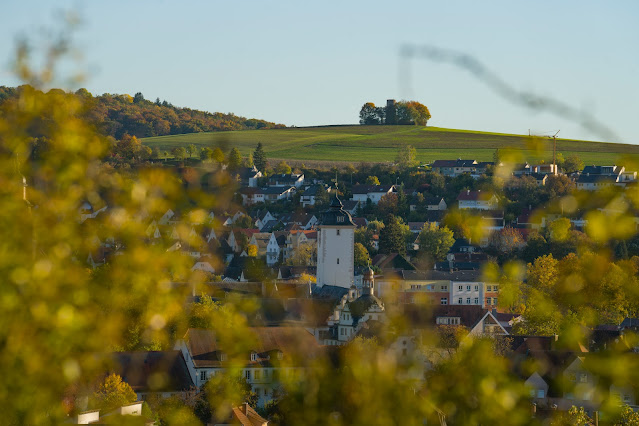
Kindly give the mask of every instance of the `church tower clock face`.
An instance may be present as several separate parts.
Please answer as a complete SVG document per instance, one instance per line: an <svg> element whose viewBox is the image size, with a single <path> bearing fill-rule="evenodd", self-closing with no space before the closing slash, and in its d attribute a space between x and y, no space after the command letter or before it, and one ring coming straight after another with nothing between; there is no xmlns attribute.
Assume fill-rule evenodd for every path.
<svg viewBox="0 0 639 426"><path fill-rule="evenodd" d="M350 214L343 210L343 205L336 195L331 202L329 209L321 214L318 235L318 243L317 282L319 286L328 285L350 288L354 281L354 231L356 227Z"/></svg>

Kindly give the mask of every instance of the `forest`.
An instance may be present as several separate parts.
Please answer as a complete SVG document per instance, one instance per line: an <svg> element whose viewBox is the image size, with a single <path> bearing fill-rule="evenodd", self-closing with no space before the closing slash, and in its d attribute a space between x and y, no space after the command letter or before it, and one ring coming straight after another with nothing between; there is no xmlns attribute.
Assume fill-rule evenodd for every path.
<svg viewBox="0 0 639 426"><path fill-rule="evenodd" d="M285 125L252 118L247 118L228 113L217 112L213 113L175 106L165 100L161 102L159 98L154 101L146 100L142 93L138 92L133 96L126 94L111 94L107 93L95 96L82 87L74 93L67 94L78 98L83 103L82 118L92 125L101 133L119 140L126 134L140 138L147 137L201 132L279 128L285 127ZM27 86L12 87L0 86L0 106L9 99L16 99ZM53 89L46 93L65 93L62 89ZM34 138L43 134L32 134Z"/></svg>

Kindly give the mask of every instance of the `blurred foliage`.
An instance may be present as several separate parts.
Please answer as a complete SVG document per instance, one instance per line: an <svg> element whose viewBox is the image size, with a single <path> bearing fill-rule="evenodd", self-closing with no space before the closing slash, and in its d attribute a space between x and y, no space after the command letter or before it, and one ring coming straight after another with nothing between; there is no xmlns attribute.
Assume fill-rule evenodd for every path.
<svg viewBox="0 0 639 426"><path fill-rule="evenodd" d="M43 91L51 84L55 61L69 50L66 41L52 44L43 71L34 70L28 61L29 50L20 44L15 69L26 84L0 104L0 201L4 209L1 217L0 272L4 278L0 291L0 411L3 424L60 424L80 409L78 398L92 393L108 369L109 352L116 350L170 349L189 327L210 329L230 360L227 372L214 377L200 394L148 401L161 424L196 424L227 415L230 406L254 398L240 375L248 353L258 345L249 327L260 301L246 297L227 297L222 304L205 295L207 276L192 270L189 257L177 255L161 244L151 244L147 234L149 222L162 216L169 208L189 212L175 228L182 240L195 247L204 244L201 237L190 234L188 223L202 223L211 209L229 207L234 187L229 175L219 170L202 177L190 169L135 168L130 174L115 170L105 162L114 147L85 117L89 98L57 90ZM309 354L309 348L299 347L282 360L281 366L292 371L282 377L275 401L264 408L279 424L340 425L434 424L442 419L458 425L539 424L533 415L529 391L514 373L508 342L478 337L461 327L416 332L407 317L389 305L386 322L380 323L376 338L358 337L343 347L326 347L318 354ZM639 205L639 188L628 189L624 198L614 188L587 195L576 193L569 178L551 176L545 190L548 213L556 215L545 232L532 235L524 252L530 256L530 264L511 259L485 266L487 281L500 283L500 307L525 316L513 326L516 334L561 335L567 349L580 345L597 324L618 324L625 317L639 315L638 258L629 257L636 232L633 212ZM621 424L637 424L633 414L620 409L610 396L610 384L622 387L639 383L636 355L630 349L638 344L629 333L623 344L587 358L583 367L600 377L596 395L604 413L619 416ZM450 179L411 172L405 176L438 196L453 196L462 189L483 185L497 192L535 191L530 180L511 185L510 173L497 172L493 179L485 177L478 182L469 177ZM368 251L372 234L380 233L380 252L404 252L410 231L400 219L390 215L385 224L372 221L368 228L357 231L356 238ZM454 209L444 222L457 236L477 241L487 240L487 220L476 214ZM108 263L92 271L85 261L105 245L115 252ZM360 166L362 178L379 176L391 182L399 178L399 170ZM84 203L109 206L105 213L81 222L79 212ZM584 234L573 230L567 216L584 209L589 222ZM133 137L114 148L124 156L144 156ZM575 408L556 421L571 424L589 422L584 412ZM509 253L519 245L518 235L503 235L494 245ZM511 173L518 153L505 151L498 154ZM410 354L401 352L397 342L408 337L417 349ZM264 278L262 265L254 261L254 279ZM616 259L611 240L623 255ZM262 160L257 149L253 157L256 165ZM534 198L529 194L519 200L522 204ZM240 166L237 155L228 162ZM417 306L427 314L433 307ZM122 98L122 102L135 103L135 98Z"/></svg>

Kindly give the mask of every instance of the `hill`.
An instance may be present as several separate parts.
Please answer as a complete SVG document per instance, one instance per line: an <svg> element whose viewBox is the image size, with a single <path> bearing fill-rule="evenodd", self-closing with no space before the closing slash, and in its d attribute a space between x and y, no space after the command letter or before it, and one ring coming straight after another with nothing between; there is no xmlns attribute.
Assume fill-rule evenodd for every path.
<svg viewBox="0 0 639 426"><path fill-rule="evenodd" d="M417 150L419 161L428 162L438 159L471 158L480 161L492 161L495 149L517 148L528 162L552 158L552 140L517 135L419 126L367 126L353 125L294 128L206 133L145 138L143 143L153 148L157 146L160 150L169 151L179 145L193 144L199 147L217 145L237 147L244 156L253 151L258 142L262 142L269 158L300 160L314 160L356 162L379 162L394 161L400 146L407 144L413 145ZM557 151L566 156L576 154L587 164L615 164L623 155L639 159L639 146L624 144L561 139L557 139Z"/></svg>
<svg viewBox="0 0 639 426"><path fill-rule="evenodd" d="M133 97L127 94L111 94L107 93L97 96L93 95L85 89L80 89L73 93L67 93L59 89L53 89L46 94L62 94L82 101L82 117L92 124L103 134L119 140L126 134L140 138L144 137L214 131L224 131L286 127L282 125L263 120L246 118L229 113L212 113L186 108L177 107L168 102L157 99L153 102L145 99L142 93L136 93ZM23 90L35 90L27 85L15 88L0 86L0 109L5 102L15 101ZM37 130L32 136L39 137L47 135Z"/></svg>

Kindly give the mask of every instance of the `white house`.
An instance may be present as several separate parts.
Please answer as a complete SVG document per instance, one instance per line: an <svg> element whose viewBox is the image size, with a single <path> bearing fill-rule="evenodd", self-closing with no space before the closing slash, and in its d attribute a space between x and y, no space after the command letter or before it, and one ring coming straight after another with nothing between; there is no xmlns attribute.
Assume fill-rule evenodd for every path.
<svg viewBox="0 0 639 426"><path fill-rule="evenodd" d="M297 174L294 173L290 174L278 174L272 175L269 179L268 186L294 186L295 188L299 188L303 185L304 181L304 174Z"/></svg>
<svg viewBox="0 0 639 426"><path fill-rule="evenodd" d="M459 209L471 209L490 210L494 210L498 208L498 200L497 196L491 193L483 192L480 190L475 191L467 190L462 190L458 196L457 199L459 203Z"/></svg>
<svg viewBox="0 0 639 426"><path fill-rule="evenodd" d="M437 160L432 163L431 166L432 171L439 173L445 176L455 177L467 173L471 174L476 172L476 168L478 164L476 160L465 160L459 159L457 160Z"/></svg>
<svg viewBox="0 0 639 426"><path fill-rule="evenodd" d="M396 186L394 185L353 185L352 190L352 200L361 202L366 203L369 199L374 204L378 204L380 200L383 196L397 191Z"/></svg>
<svg viewBox="0 0 639 426"><path fill-rule="evenodd" d="M268 266L272 266L279 261L281 249L277 239L276 233L271 233L267 244L266 251L266 261Z"/></svg>

